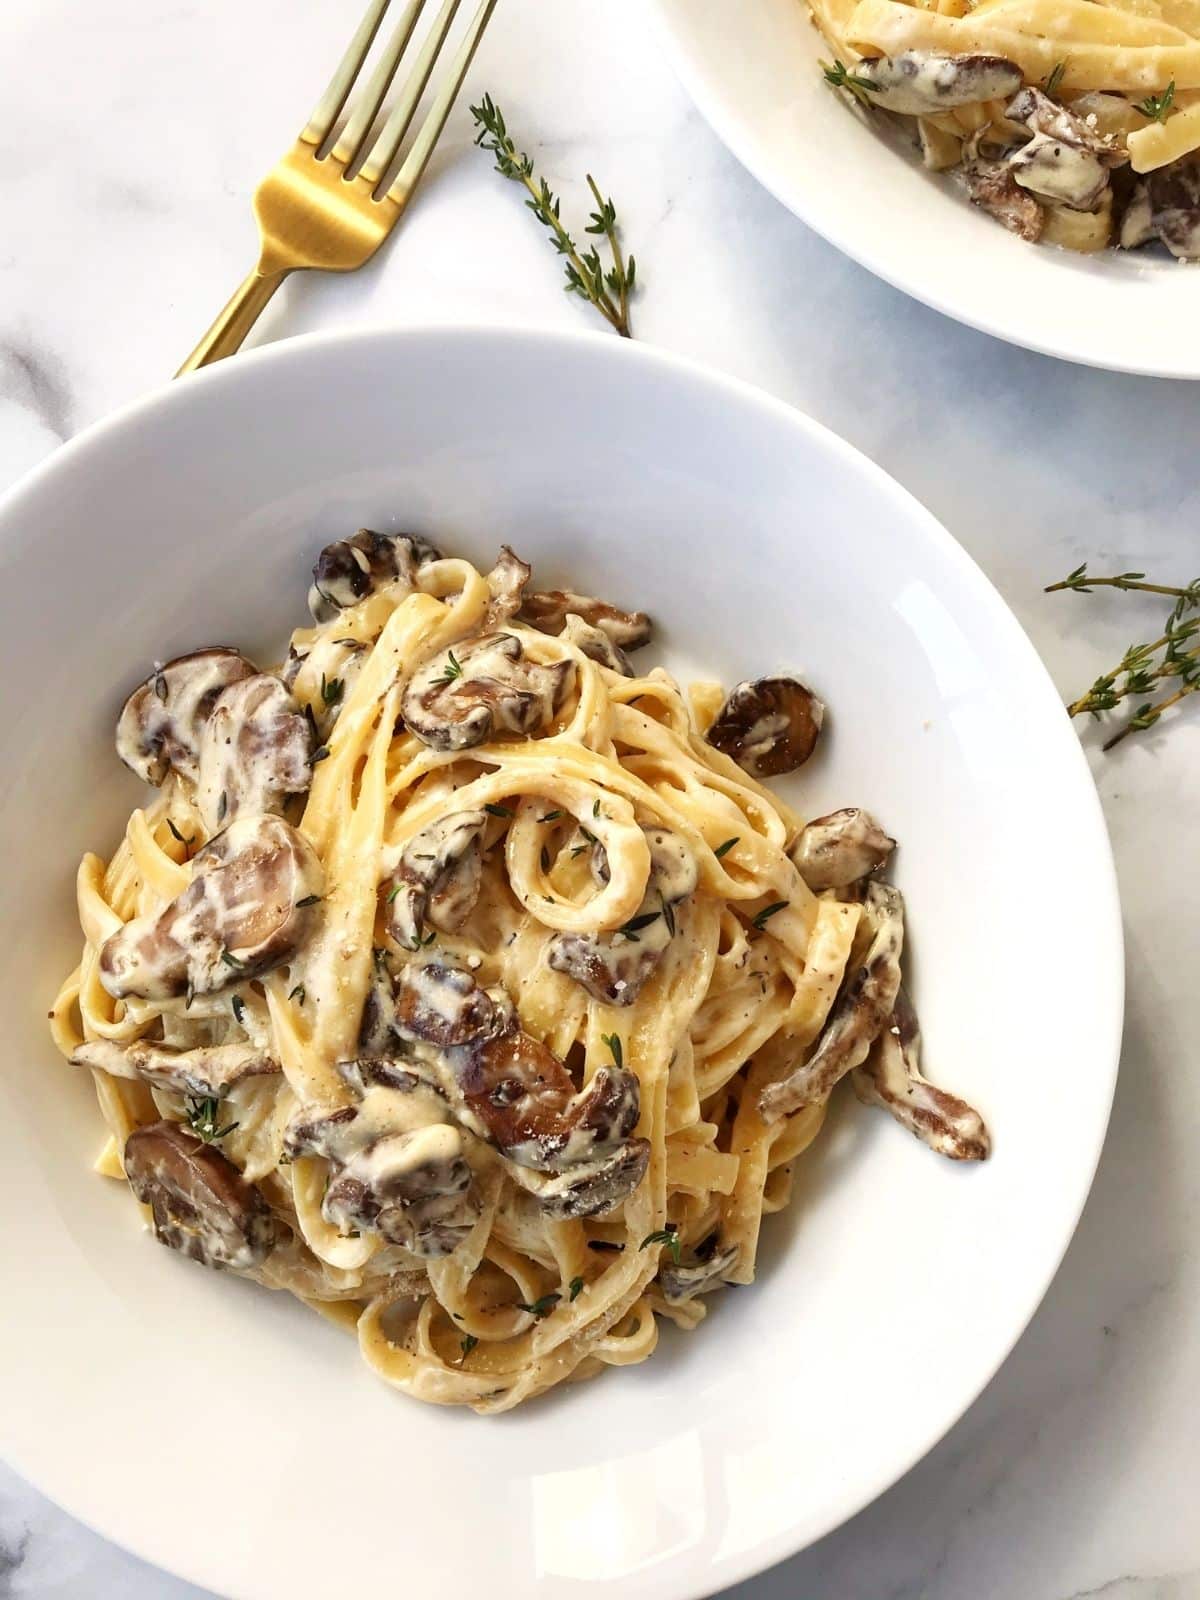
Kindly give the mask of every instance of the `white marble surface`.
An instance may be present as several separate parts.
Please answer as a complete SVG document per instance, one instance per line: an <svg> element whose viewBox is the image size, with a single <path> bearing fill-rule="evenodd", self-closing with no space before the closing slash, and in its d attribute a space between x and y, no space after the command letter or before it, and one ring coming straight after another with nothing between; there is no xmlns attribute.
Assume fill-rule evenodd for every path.
<svg viewBox="0 0 1200 1600"><path fill-rule="evenodd" d="M1138 567L1178 582L1196 575L1200 388L1077 369L997 344L913 304L848 263L757 189L705 128L659 56L637 0L504 0L471 81L493 91L574 214L587 168L617 197L646 285L636 313L637 335L757 382L841 432L924 500L979 560L1021 618L1064 691L1079 689L1157 618L1160 607L1130 596L1044 597L1040 586L1088 557L1096 569ZM1200 1020L1193 899L1199 872L1194 798L1200 773L1200 706L1107 757L1084 729L1117 853L1125 910L1130 976L1126 1045L1110 1138L1083 1222L1056 1283L1016 1353L952 1435L888 1495L818 1546L738 1591L745 1600L1080 1600L1196 1600L1200 1595L1200 1428L1199 1085L1194 1060ZM359 6L352 0L4 0L0 23L0 489L85 425L164 379L178 364L252 257L249 190L302 117ZM559 291L557 265L534 222L471 144L465 108L457 116L403 233L368 270L345 280L293 281L259 327L262 340L353 322L480 319L571 327L594 314ZM0 1468L0 1597L173 1600L200 1594L109 1547Z"/></svg>

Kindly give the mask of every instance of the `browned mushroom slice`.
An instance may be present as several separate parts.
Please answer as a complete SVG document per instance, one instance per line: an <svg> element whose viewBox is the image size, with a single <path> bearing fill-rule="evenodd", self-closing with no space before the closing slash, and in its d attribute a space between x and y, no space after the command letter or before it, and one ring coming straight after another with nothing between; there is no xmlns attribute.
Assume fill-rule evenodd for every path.
<svg viewBox="0 0 1200 1600"><path fill-rule="evenodd" d="M520 559L508 545L502 545L496 562L487 577L490 599L485 613L484 626L486 631L493 631L511 620L521 608L524 592L531 575L532 568Z"/></svg>
<svg viewBox="0 0 1200 1600"><path fill-rule="evenodd" d="M257 674L257 668L237 651L224 647L214 647L182 655L157 668L126 700L116 728L116 750L122 761L143 779L157 787L162 784L172 769L194 782L197 778L202 730L219 696L231 685Z"/></svg>
<svg viewBox="0 0 1200 1600"><path fill-rule="evenodd" d="M981 1116L965 1101L929 1083L920 1073L920 1031L917 1017L905 992L901 989L894 1012L863 1065L851 1075L857 1096L865 1103L879 1105L891 1113L895 1119L936 1152L955 1160L984 1160L991 1152L990 1136Z"/></svg>
<svg viewBox="0 0 1200 1600"><path fill-rule="evenodd" d="M1200 156L1188 156L1149 174L1147 182L1153 226L1157 235L1175 257L1187 260L1200 259Z"/></svg>
<svg viewBox="0 0 1200 1600"><path fill-rule="evenodd" d="M1108 172L1098 157L1091 151L1039 133L1008 158L1007 166L1017 184L1044 199L1075 210L1088 211L1094 209L1108 186Z"/></svg>
<svg viewBox="0 0 1200 1600"><path fill-rule="evenodd" d="M685 1261L677 1264L664 1260L659 1269L658 1281L665 1298L672 1302L681 1302L709 1292L722 1286L724 1276L737 1261L739 1253L737 1247L716 1248L716 1239L713 1235L711 1250L701 1246L693 1261Z"/></svg>
<svg viewBox="0 0 1200 1600"><path fill-rule="evenodd" d="M609 1155L571 1167L557 1176L538 1179L531 1187L543 1213L553 1220L563 1220L603 1216L620 1204L638 1187L645 1175L649 1163L650 1145L646 1138L630 1138Z"/></svg>
<svg viewBox="0 0 1200 1600"><path fill-rule="evenodd" d="M209 1045L181 1050L141 1039L124 1046L110 1040L99 1039L78 1045L69 1059L75 1064L101 1070L114 1077L143 1080L155 1086L198 1098L222 1098L233 1086L248 1077L279 1073L279 1063L264 1051L248 1043Z"/></svg>
<svg viewBox="0 0 1200 1600"><path fill-rule="evenodd" d="M546 1046L522 1031L507 995L480 990L468 973L434 963L404 967L396 982L396 1030L409 1045L434 1047L430 1053L465 1124L520 1166L554 1173L613 1153L629 1138L638 1120L640 1099L637 1076L622 1068L601 1068L578 1093L563 1062Z"/></svg>
<svg viewBox="0 0 1200 1600"><path fill-rule="evenodd" d="M636 650L649 642L652 632L652 621L645 613L625 611L604 601L571 591L553 590L526 595L518 620L548 634L557 635L564 631L568 616L574 614L593 627L598 628L621 650Z"/></svg>
<svg viewBox="0 0 1200 1600"><path fill-rule="evenodd" d="M633 1004L669 946L677 926L673 908L695 891L699 879L695 859L682 836L664 828L645 828L651 864L645 895L635 915L621 928L610 934L558 933L549 944L547 959L552 969L570 977L600 1002L621 1006ZM601 846L593 851L593 872L607 882L608 870Z"/></svg>
<svg viewBox="0 0 1200 1600"><path fill-rule="evenodd" d="M424 1257L439 1257L452 1253L478 1219L478 1207L470 1195L472 1172L463 1156L462 1135L457 1128L443 1123L381 1138L350 1157L331 1180L321 1205L324 1218L344 1233L371 1231Z"/></svg>
<svg viewBox="0 0 1200 1600"><path fill-rule="evenodd" d="M561 633L562 637L581 651L585 656L610 670L627 677L634 676L633 669L625 653L604 630L589 623L573 612L567 618Z"/></svg>
<svg viewBox="0 0 1200 1600"><path fill-rule="evenodd" d="M853 65L854 76L867 84L871 103L885 110L906 115L925 116L967 105L1011 97L1022 86L1022 69L1003 56L976 54L952 55L911 49L895 56L864 60Z"/></svg>
<svg viewBox="0 0 1200 1600"><path fill-rule="evenodd" d="M806 1105L823 1101L846 1073L863 1062L894 1008L900 985L900 962L904 930L903 898L892 886L870 881L864 891L864 913L870 920L872 938L861 967L846 983L834 1005L812 1056L779 1082L766 1086L759 1096L759 1108L764 1119L770 1123Z"/></svg>
<svg viewBox="0 0 1200 1600"><path fill-rule="evenodd" d="M443 1256L453 1251L478 1218L479 1207L470 1193L471 1175L460 1130L450 1124L446 1097L424 1076L393 1061L362 1059L340 1064L339 1071L357 1097L354 1105L316 1114L301 1114L288 1131L285 1146L290 1155L309 1153L325 1157L335 1168L322 1202L322 1215L342 1232L369 1231L425 1257Z"/></svg>
<svg viewBox="0 0 1200 1600"><path fill-rule="evenodd" d="M732 758L749 775L761 779L791 772L806 762L813 753L823 722L824 706L800 681L784 675L739 683L729 694L706 735L710 744Z"/></svg>
<svg viewBox="0 0 1200 1600"><path fill-rule="evenodd" d="M1113 139L1098 132L1096 128L1035 86L1027 85L1021 89L1006 108L1006 116L1011 121L1023 123L1034 133L1094 154L1106 167L1122 166L1128 159L1128 154Z"/></svg>
<svg viewBox="0 0 1200 1600"><path fill-rule="evenodd" d="M457 932L473 908L479 893L483 859L482 846L488 818L483 810L468 810L445 815L415 835L406 845L392 877L387 900L388 929L399 944L412 950L420 947L426 921L442 933Z"/></svg>
<svg viewBox="0 0 1200 1600"><path fill-rule="evenodd" d="M971 201L990 214L1006 228L1029 242L1036 242L1041 236L1045 223L1045 211L1032 194L1022 188L1005 162L980 159L964 165L963 175Z"/></svg>
<svg viewBox="0 0 1200 1600"><path fill-rule="evenodd" d="M858 808L844 808L812 821L802 831L789 855L807 886L815 892L848 887L882 867L895 849L896 841L888 836L869 812Z"/></svg>
<svg viewBox="0 0 1200 1600"><path fill-rule="evenodd" d="M352 538L331 543L322 550L313 569L313 580L308 599L311 613L317 622L331 621L340 611L355 605L386 585L402 582L412 589L417 586L417 575L422 567L441 558L438 550L422 537L407 535L383 535L368 529L360 529Z"/></svg>
<svg viewBox="0 0 1200 1600"><path fill-rule="evenodd" d="M162 1121L133 1131L125 1142L123 1161L126 1176L137 1199L152 1208L155 1236L161 1243L208 1267L247 1271L262 1263L279 1237L278 1226L263 1197L218 1150L175 1122Z"/></svg>
<svg viewBox="0 0 1200 1600"><path fill-rule="evenodd" d="M162 999L210 993L269 971L292 959L311 933L323 884L321 864L305 838L278 816L240 818L193 857L191 884L161 912L133 919L108 940L100 951L99 972L102 985L112 996Z"/></svg>
<svg viewBox="0 0 1200 1600"><path fill-rule="evenodd" d="M197 804L208 832L214 833L240 816L280 811L290 796L305 793L311 784L312 728L278 678L260 674L228 687L217 700L201 735Z"/></svg>
<svg viewBox="0 0 1200 1600"><path fill-rule="evenodd" d="M1136 183L1122 217L1119 235L1119 247L1126 250L1140 247L1158 238L1157 230L1154 224L1148 184L1144 178Z"/></svg>
<svg viewBox="0 0 1200 1600"><path fill-rule="evenodd" d="M497 633L442 651L415 672L404 692L401 709L406 726L427 745L439 751L456 751L476 746L501 733L534 734L549 723L564 699L574 675L574 663L569 658L543 666L526 659L523 644L514 634Z"/></svg>

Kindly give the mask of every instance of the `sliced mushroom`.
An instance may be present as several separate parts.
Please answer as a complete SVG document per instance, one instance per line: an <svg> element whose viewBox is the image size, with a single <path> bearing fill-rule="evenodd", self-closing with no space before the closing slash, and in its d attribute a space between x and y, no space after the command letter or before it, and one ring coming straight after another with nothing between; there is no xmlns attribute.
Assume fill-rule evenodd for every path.
<svg viewBox="0 0 1200 1600"><path fill-rule="evenodd" d="M811 1057L783 1079L764 1088L759 1097L760 1112L768 1123L810 1104L823 1101L846 1073L863 1062L893 1011L900 986L900 961L904 931L903 897L894 887L869 881L863 895L864 913L870 920L872 938L860 969L844 985Z"/></svg>
<svg viewBox="0 0 1200 1600"><path fill-rule="evenodd" d="M982 1118L965 1101L929 1083L919 1071L921 1038L918 1020L906 993L901 990L893 1013L864 1064L853 1072L852 1079L857 1095L864 1103L879 1105L891 1113L896 1120L935 1151L954 1160L984 1160L991 1152L990 1136Z"/></svg>
<svg viewBox="0 0 1200 1600"><path fill-rule="evenodd" d="M1088 149L1083 149L1039 133L1008 158L1007 165L1017 184L1044 199L1081 211L1094 210L1108 186L1108 172L1099 158Z"/></svg>
<svg viewBox="0 0 1200 1600"><path fill-rule="evenodd" d="M585 656L610 670L627 677L634 677L633 669L623 649L613 641L610 635L601 628L592 625L573 612L567 618L560 636L578 648Z"/></svg>
<svg viewBox="0 0 1200 1600"><path fill-rule="evenodd" d="M620 1204L636 1189L644 1177L649 1163L650 1142L643 1138L631 1138L609 1155L571 1167L557 1176L547 1177L539 1173L528 1173L523 1181L536 1197L542 1212L554 1221L603 1216Z"/></svg>
<svg viewBox="0 0 1200 1600"><path fill-rule="evenodd" d="M313 569L313 582L308 596L310 611L317 622L330 621L340 611L354 606L382 587L400 582L415 590L419 571L430 562L441 559L440 552L422 537L407 535L383 535L368 529L360 529L352 538L331 543L322 550Z"/></svg>
<svg viewBox="0 0 1200 1600"><path fill-rule="evenodd" d="M449 813L416 834L406 845L390 881L391 887L386 899L389 931L399 944L410 949L419 948L426 922L444 934L458 931L478 899L483 859L483 837L489 817L482 809Z"/></svg>
<svg viewBox="0 0 1200 1600"><path fill-rule="evenodd" d="M807 886L815 892L847 887L881 868L889 860L897 842L888 836L869 812L858 808L845 808L811 821L802 831L789 855Z"/></svg>
<svg viewBox="0 0 1200 1600"><path fill-rule="evenodd" d="M1144 178L1137 182L1122 217L1119 236L1119 247L1126 250L1140 247L1158 238L1157 230L1154 224L1148 184Z"/></svg>
<svg viewBox="0 0 1200 1600"><path fill-rule="evenodd" d="M302 1114L290 1128L284 1145L291 1155L316 1154L328 1160L334 1168L322 1202L322 1215L343 1233L370 1231L425 1258L451 1254L477 1221L480 1211L471 1190L472 1173L465 1156L463 1134L450 1123L449 1107L442 1092L423 1075L389 1060L360 1059L340 1064L339 1071L356 1096L356 1104L313 1116Z"/></svg>
<svg viewBox="0 0 1200 1600"><path fill-rule="evenodd" d="M1022 69L1005 57L977 54L951 55L912 49L892 57L869 59L854 64L854 78L865 80L873 104L894 113L922 116L950 110L955 107L1011 97L1022 84Z"/></svg>
<svg viewBox="0 0 1200 1600"><path fill-rule="evenodd" d="M824 705L801 683L792 677L778 676L739 683L726 698L706 736L710 744L732 758L745 772L758 779L789 773L805 763L813 753L823 723Z"/></svg>
<svg viewBox="0 0 1200 1600"><path fill-rule="evenodd" d="M440 652L416 671L404 691L401 709L406 725L422 741L438 751L455 751L474 747L502 733L533 734L549 723L563 701L574 677L574 663L568 658L544 666L527 660L522 642L513 634L497 633Z"/></svg>
<svg viewBox="0 0 1200 1600"><path fill-rule="evenodd" d="M1030 242L1037 242L1045 226L1045 212L1034 196L1020 185L1006 162L979 159L964 164L963 175L971 201L990 214L1007 229Z"/></svg>
<svg viewBox="0 0 1200 1600"><path fill-rule="evenodd" d="M160 1000L215 991L265 973L291 960L311 934L324 881L320 861L306 839L278 816L261 816L241 818L211 841L192 859L192 883L161 912L133 919L103 944L98 962L101 982L110 995Z"/></svg>
<svg viewBox="0 0 1200 1600"><path fill-rule="evenodd" d="M360 1024L358 1047L367 1057L386 1057L394 1051L396 1037L394 1029L395 1005L393 978L386 962L386 951L376 947Z"/></svg>
<svg viewBox="0 0 1200 1600"><path fill-rule="evenodd" d="M496 562L487 578L490 598L485 614L484 630L490 632L509 622L521 608L525 589L531 576L532 568L520 559L508 545L502 545Z"/></svg>
<svg viewBox="0 0 1200 1600"><path fill-rule="evenodd" d="M1021 89L1006 108L1006 115L1011 121L1023 123L1034 133L1093 154L1107 167L1116 167L1128 161L1128 155L1113 138L1107 137L1071 110L1051 98L1036 86L1028 85Z"/></svg>
<svg viewBox="0 0 1200 1600"><path fill-rule="evenodd" d="M72 1063L103 1071L114 1077L143 1080L153 1086L199 1098L222 1098L235 1085L248 1077L279 1073L279 1063L264 1051L248 1043L210 1045L180 1050L142 1039L123 1046L111 1040L99 1039L78 1045L70 1057Z"/></svg>
<svg viewBox="0 0 1200 1600"><path fill-rule="evenodd" d="M1157 235L1173 255L1184 260L1200 259L1200 156L1190 156L1150 173L1147 181L1154 229Z"/></svg>
<svg viewBox="0 0 1200 1600"><path fill-rule="evenodd" d="M722 1286L725 1274L737 1263L739 1253L737 1247L716 1248L717 1239L713 1236L711 1249L699 1248L693 1261L676 1264L664 1260L659 1269L658 1281L665 1298L672 1302L681 1302L709 1292Z"/></svg>
<svg viewBox="0 0 1200 1600"><path fill-rule="evenodd" d="M209 1267L247 1271L261 1264L279 1239L279 1227L258 1188L248 1183L223 1154L177 1123L162 1121L134 1130L126 1140L123 1157L124 1172L137 1199L152 1209L155 1236L160 1242Z"/></svg>
<svg viewBox="0 0 1200 1600"><path fill-rule="evenodd" d="M404 967L396 983L396 1029L400 1039L435 1066L461 1122L519 1166L555 1174L616 1155L627 1143L638 1121L640 1098L637 1076L623 1068L600 1068L583 1090L577 1091L563 1063L549 1048L524 1032L504 991L482 991L468 973L432 963ZM604 1182L641 1181L632 1161L609 1169Z"/></svg>
<svg viewBox="0 0 1200 1600"><path fill-rule="evenodd" d="M559 635L565 630L568 616L575 615L591 626L600 630L621 650L636 650L649 642L652 632L652 621L645 613L625 611L604 601L571 591L553 590L526 595L518 620L550 635Z"/></svg>
<svg viewBox="0 0 1200 1600"><path fill-rule="evenodd" d="M311 782L312 728L283 684L274 676L258 675L228 687L219 697L202 732L196 801L206 828L211 835L240 816L281 811L288 798L306 792Z"/></svg>
<svg viewBox="0 0 1200 1600"><path fill-rule="evenodd" d="M172 769L194 782L197 778L202 730L220 695L230 686L257 674L257 668L237 651L226 647L214 647L182 655L157 668L126 700L116 728L116 751L124 763L151 785L160 786Z"/></svg>
<svg viewBox="0 0 1200 1600"><path fill-rule="evenodd" d="M318 636L309 649L301 653L292 645L282 673L283 685L307 702L317 734L323 741L327 739L370 653L370 645L348 637L333 637L327 634Z"/></svg>
<svg viewBox="0 0 1200 1600"><path fill-rule="evenodd" d="M670 830L657 827L643 829L649 847L651 864L645 894L636 914L620 929L612 933L589 934L566 932L555 935L548 948L548 965L579 983L592 997L604 1003L626 1007L634 1002L661 960L676 931L674 907L694 892L698 881L696 861L684 838ZM592 869L601 882L607 881L608 869L601 846L594 847Z"/></svg>

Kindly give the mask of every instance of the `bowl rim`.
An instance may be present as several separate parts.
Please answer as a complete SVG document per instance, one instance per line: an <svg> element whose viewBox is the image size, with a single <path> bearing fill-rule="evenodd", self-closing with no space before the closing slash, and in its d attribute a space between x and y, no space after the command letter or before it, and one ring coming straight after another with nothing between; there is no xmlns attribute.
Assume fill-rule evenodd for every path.
<svg viewBox="0 0 1200 1600"><path fill-rule="evenodd" d="M676 77L713 132L748 173L791 214L845 256L897 291L962 325L1016 347L1087 368L1126 375L1188 381L1200 381L1200 346L1191 360L1181 360L1175 365L1097 353L1069 343L1059 343L1014 329L937 289L918 272L898 270L885 249L864 244L855 230L840 226L837 213L808 206L732 110L727 110L706 75L692 58L673 22L672 0L646 0L645 16ZM894 150L886 152L890 159L900 159Z"/></svg>
<svg viewBox="0 0 1200 1600"><path fill-rule="evenodd" d="M814 438L823 450L901 502L942 559L967 579L979 601L1053 701L1062 703L1048 671L1016 615L972 556L913 494L875 462L814 418L752 383L661 348L619 339L594 329L559 330L484 320L411 323L388 322L298 335L258 347L177 380L169 380L81 430L0 495L0 549L23 502L51 478L107 448L109 439L133 429L159 408L185 407L202 386L234 386L254 370L305 363L313 351L386 342L400 346L485 340L516 346L531 342L555 349L567 359L625 360L705 388L728 403L755 410ZM1045 1272L1025 1288L1022 1307L996 1357L955 1405L917 1436L908 1451L867 1475L815 1533L788 1529L726 1560L721 1589L754 1577L819 1541L852 1519L910 1472L960 1421L1011 1354L1043 1300L1074 1237L1104 1147L1115 1090L1123 1031L1125 974L1123 929L1115 864L1102 806L1082 747L1064 717L1064 754L1079 774L1078 819L1098 877L1094 888L1105 914L1095 922L1098 960L1097 1038L1109 1041L1092 1065L1098 1116L1094 1149L1078 1174L1078 1190L1063 1207L1063 1237ZM72 1493L61 1497L43 1473L26 1469L15 1452L8 1459L13 1470L39 1492L100 1537L153 1566L192 1584L221 1582L215 1571L207 1578L163 1555L150 1540L105 1528ZM716 1591L692 1581L682 1588L664 1584L662 1600L700 1600Z"/></svg>

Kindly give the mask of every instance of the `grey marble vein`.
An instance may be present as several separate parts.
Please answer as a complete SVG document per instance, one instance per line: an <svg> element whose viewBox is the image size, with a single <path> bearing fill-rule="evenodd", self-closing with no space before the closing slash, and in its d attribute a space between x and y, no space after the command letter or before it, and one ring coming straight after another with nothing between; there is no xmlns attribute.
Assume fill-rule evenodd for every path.
<svg viewBox="0 0 1200 1600"><path fill-rule="evenodd" d="M65 442L74 430L72 420L72 399L61 364L53 355L39 349L27 339L10 335L0 338L0 395L29 408L51 434L60 442Z"/></svg>

